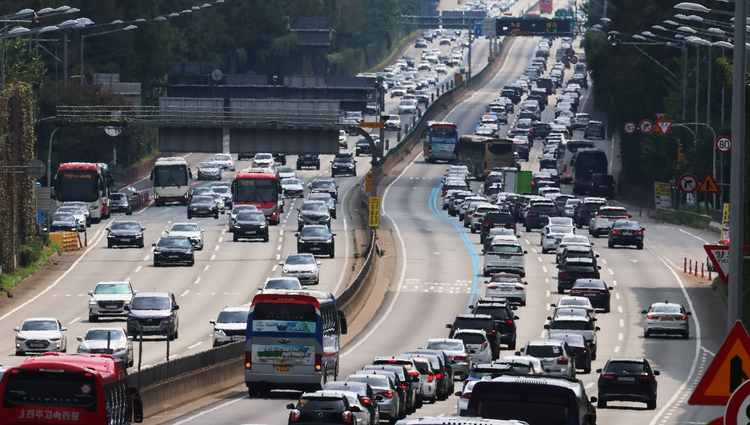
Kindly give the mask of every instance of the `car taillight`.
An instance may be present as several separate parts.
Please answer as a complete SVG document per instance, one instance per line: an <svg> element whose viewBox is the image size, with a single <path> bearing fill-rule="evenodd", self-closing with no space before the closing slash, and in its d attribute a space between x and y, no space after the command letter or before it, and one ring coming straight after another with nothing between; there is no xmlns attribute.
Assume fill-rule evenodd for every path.
<svg viewBox="0 0 750 425"><path fill-rule="evenodd" d="M491 330L486 332L488 333L486 334L495 334L498 332L495 330Z"/></svg>
<svg viewBox="0 0 750 425"><path fill-rule="evenodd" d="M295 409L291 411L291 420L294 421L298 420L300 418L301 414L301 413L299 410Z"/></svg>
<svg viewBox="0 0 750 425"><path fill-rule="evenodd" d="M420 373L415 371L410 371L409 374L410 376L419 377L420 375Z"/></svg>
<svg viewBox="0 0 750 425"><path fill-rule="evenodd" d="M445 199L449 199L449 196L445 196Z"/></svg>
<svg viewBox="0 0 750 425"><path fill-rule="evenodd" d="M484 226L488 226L490 225L489 221L485 221L481 224Z"/></svg>
<svg viewBox="0 0 750 425"><path fill-rule="evenodd" d="M651 376L640 376L639 379L639 381L653 382L654 380L655 379Z"/></svg>
<svg viewBox="0 0 750 425"><path fill-rule="evenodd" d="M392 359L387 361L390 363L396 363L399 361Z"/></svg>
<svg viewBox="0 0 750 425"><path fill-rule="evenodd" d="M379 392L376 394L381 395L387 398L392 398L394 394L392 391L382 391L384 392Z"/></svg>
<svg viewBox="0 0 750 425"><path fill-rule="evenodd" d="M682 316L680 320L685 320L688 318L686 316Z"/></svg>
<svg viewBox="0 0 750 425"><path fill-rule="evenodd" d="M350 411L346 411L342 413L342 417L345 423L351 423L352 419L352 414Z"/></svg>
<svg viewBox="0 0 750 425"><path fill-rule="evenodd" d="M638 231L633 233L636 235L643 235L643 232L642 231Z"/></svg>
<svg viewBox="0 0 750 425"><path fill-rule="evenodd" d="M516 223L515 222L511 222L510 224L509 222L510 227L514 228L516 227Z"/></svg>
<svg viewBox="0 0 750 425"><path fill-rule="evenodd" d="M316 372L320 372L322 368L322 354L316 354L315 357L315 370Z"/></svg>
<svg viewBox="0 0 750 425"><path fill-rule="evenodd" d="M409 386L408 384L401 384L402 389L407 390L408 390Z"/></svg>
<svg viewBox="0 0 750 425"><path fill-rule="evenodd" d="M362 403L365 405L369 405L373 402L368 398L370 397L363 397L362 399Z"/></svg>
<svg viewBox="0 0 750 425"><path fill-rule="evenodd" d="M245 369L247 370L251 370L252 364L252 352L246 352L245 355Z"/></svg>
<svg viewBox="0 0 750 425"><path fill-rule="evenodd" d="M471 397L471 392L465 392L464 394L463 392L460 398L465 399L467 399Z"/></svg>
<svg viewBox="0 0 750 425"><path fill-rule="evenodd" d="M524 290L524 287L521 286L517 286L513 289L518 290Z"/></svg>
<svg viewBox="0 0 750 425"><path fill-rule="evenodd" d="M436 375L434 373L430 372L428 372L428 383L434 382L433 381L436 377Z"/></svg>
<svg viewBox="0 0 750 425"><path fill-rule="evenodd" d="M488 289L497 289L500 287L496 285L491 285L487 287L489 288Z"/></svg>
<svg viewBox="0 0 750 425"><path fill-rule="evenodd" d="M535 183L533 180L531 183L532 186L536 184Z"/></svg>
<svg viewBox="0 0 750 425"><path fill-rule="evenodd" d="M614 379L614 377L615 376L611 375L602 374L601 376L600 374L600 379L604 379L609 380Z"/></svg>
<svg viewBox="0 0 750 425"><path fill-rule="evenodd" d="M565 357L561 357L557 359L557 364L560 365L567 365L568 363L568 359Z"/></svg>
<svg viewBox="0 0 750 425"><path fill-rule="evenodd" d="M598 218L602 218L604 217L600 215L598 216L596 217Z"/></svg>
<svg viewBox="0 0 750 425"><path fill-rule="evenodd" d="M648 320L649 319L653 319L655 317L652 315L647 315Z"/></svg>
<svg viewBox="0 0 750 425"><path fill-rule="evenodd" d="M602 294L605 295L603 296L609 297L612 295L608 292L606 292Z"/></svg>
<svg viewBox="0 0 750 425"><path fill-rule="evenodd" d="M454 358L452 359L457 360L465 360L468 358L464 355L457 355L452 357Z"/></svg>
<svg viewBox="0 0 750 425"><path fill-rule="evenodd" d="M612 230L612 234L621 234L621 231L617 230Z"/></svg>
<svg viewBox="0 0 750 425"><path fill-rule="evenodd" d="M570 277L570 273L565 272L561 272L563 273L560 273L560 277Z"/></svg>
<svg viewBox="0 0 750 425"><path fill-rule="evenodd" d="M590 277L595 278L599 278L600 274L597 272L595 272L590 274Z"/></svg>
<svg viewBox="0 0 750 425"><path fill-rule="evenodd" d="M571 290L570 293L571 296L579 296L581 293L581 291L579 290Z"/></svg>

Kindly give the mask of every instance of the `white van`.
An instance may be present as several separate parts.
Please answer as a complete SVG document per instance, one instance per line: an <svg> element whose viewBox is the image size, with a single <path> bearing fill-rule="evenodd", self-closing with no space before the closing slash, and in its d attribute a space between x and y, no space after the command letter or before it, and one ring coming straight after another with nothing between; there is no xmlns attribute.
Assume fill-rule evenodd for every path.
<svg viewBox="0 0 750 425"><path fill-rule="evenodd" d="M527 252L523 250L518 242L502 240L493 240L492 244L490 245L485 253L483 273L486 278L495 273L506 272L519 274L521 277L525 277L525 255Z"/></svg>

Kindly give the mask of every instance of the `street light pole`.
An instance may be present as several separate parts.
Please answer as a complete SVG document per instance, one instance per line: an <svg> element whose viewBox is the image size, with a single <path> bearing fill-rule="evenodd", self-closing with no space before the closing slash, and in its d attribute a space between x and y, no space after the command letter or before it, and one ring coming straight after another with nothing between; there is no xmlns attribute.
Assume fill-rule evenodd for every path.
<svg viewBox="0 0 750 425"><path fill-rule="evenodd" d="M83 85L85 81L84 72L84 42L85 38L93 36L108 34L121 31L127 31L138 28L136 25L130 25L123 28L107 31L100 32L91 34L81 34L80 59L81 63L80 70L81 73L80 78L80 84Z"/></svg>
<svg viewBox="0 0 750 425"><path fill-rule="evenodd" d="M61 128L59 127L58 127L51 133L50 137L49 148L47 166L47 178L48 188L51 187L51 155L53 139L54 134Z"/></svg>

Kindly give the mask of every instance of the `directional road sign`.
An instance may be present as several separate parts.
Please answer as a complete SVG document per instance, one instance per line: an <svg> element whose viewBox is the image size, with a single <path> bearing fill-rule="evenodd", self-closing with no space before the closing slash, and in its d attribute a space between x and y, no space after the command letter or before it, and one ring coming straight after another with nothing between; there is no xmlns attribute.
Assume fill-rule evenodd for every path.
<svg viewBox="0 0 750 425"><path fill-rule="evenodd" d="M681 176L678 183L680 190L686 193L692 193L696 191L698 187L698 180L694 175L690 174L686 174Z"/></svg>
<svg viewBox="0 0 750 425"><path fill-rule="evenodd" d="M384 126L385 126L383 122L367 122L363 121L359 123L361 128L384 128Z"/></svg>
<svg viewBox="0 0 750 425"><path fill-rule="evenodd" d="M652 132L654 127L653 122L647 119L643 119L645 120L640 121L639 126L640 131L645 134L648 134Z"/></svg>
<svg viewBox="0 0 750 425"><path fill-rule="evenodd" d="M729 245L704 245L704 248L709 258L714 265L717 272L724 283L728 285ZM743 256L748 251L748 246L743 246Z"/></svg>
<svg viewBox="0 0 750 425"><path fill-rule="evenodd" d="M737 321L693 392L687 403L691 405L713 405L726 406L731 397L745 381L749 380L750 366L750 338L741 321ZM746 388L743 393L747 392L750 388ZM741 424L747 424L747 420Z"/></svg>
<svg viewBox="0 0 750 425"><path fill-rule="evenodd" d="M666 136L670 131L672 125L673 125L674 121L670 120L658 120L660 121L656 121L657 128L656 126L655 131L655 132L659 132L664 136Z"/></svg>
<svg viewBox="0 0 750 425"><path fill-rule="evenodd" d="M624 125L624 130L626 134L632 134L635 132L636 128L636 126L634 122L626 122Z"/></svg>
<svg viewBox="0 0 750 425"><path fill-rule="evenodd" d="M44 162L38 159L31 160L26 166L26 174L31 178L37 180L44 176L46 173L46 166Z"/></svg>
<svg viewBox="0 0 750 425"><path fill-rule="evenodd" d="M716 141L716 149L721 153L727 153L731 151L731 143L732 145L731 138L728 136L720 136Z"/></svg>
<svg viewBox="0 0 750 425"><path fill-rule="evenodd" d="M482 37L484 34L483 28L484 26L484 19L482 18L475 18L474 21L474 37Z"/></svg>

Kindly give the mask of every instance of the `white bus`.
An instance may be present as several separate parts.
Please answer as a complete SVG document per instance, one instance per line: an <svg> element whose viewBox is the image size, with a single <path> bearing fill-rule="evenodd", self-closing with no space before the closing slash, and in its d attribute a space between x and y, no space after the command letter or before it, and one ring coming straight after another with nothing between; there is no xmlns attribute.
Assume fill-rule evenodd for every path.
<svg viewBox="0 0 750 425"><path fill-rule="evenodd" d="M151 174L151 179L154 183L154 199L156 207L165 205L168 202L179 202L186 205L188 204L190 195L190 182L192 175L189 165L185 158L181 157L165 157L157 160Z"/></svg>

